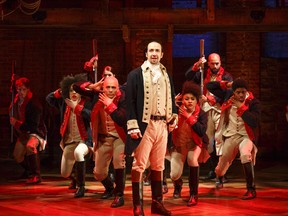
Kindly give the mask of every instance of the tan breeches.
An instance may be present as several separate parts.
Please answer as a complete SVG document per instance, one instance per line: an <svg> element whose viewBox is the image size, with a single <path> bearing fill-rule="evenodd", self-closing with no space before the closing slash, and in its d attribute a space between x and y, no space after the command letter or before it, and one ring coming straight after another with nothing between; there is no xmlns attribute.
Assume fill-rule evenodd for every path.
<svg viewBox="0 0 288 216"><path fill-rule="evenodd" d="M197 167L199 166L198 161L199 156L201 152L201 148L198 146L197 145L193 151L188 151L187 154L183 154L176 151L173 151L171 154L171 169L170 176L173 181L175 181L179 179L182 175L184 166L184 164L187 156L187 162L189 166L193 167Z"/></svg>
<svg viewBox="0 0 288 216"><path fill-rule="evenodd" d="M113 157L113 163L114 169L124 169L126 166L124 150L125 149L125 145L121 139L119 138L107 137L109 138L105 138L105 140L101 141L98 142L98 147L95 153L95 164L93 172L96 180L101 181L105 179L107 177L108 173L109 166L112 159Z"/></svg>
<svg viewBox="0 0 288 216"><path fill-rule="evenodd" d="M146 129L141 141L139 145L134 152L134 159L132 167L132 171L136 171L142 174L147 166L148 162L150 162L150 169L156 171L163 171L165 166L164 167L164 162L167 145L168 129L165 121L159 120L158 121L150 120L150 121Z"/></svg>
<svg viewBox="0 0 288 216"><path fill-rule="evenodd" d="M223 144L222 154L219 158L219 161L215 171L218 176L224 176L228 169L239 152L240 154L241 163L243 164L252 161L252 152L254 144L253 143L249 138L250 137L246 136L236 134L236 135L231 136L226 138Z"/></svg>

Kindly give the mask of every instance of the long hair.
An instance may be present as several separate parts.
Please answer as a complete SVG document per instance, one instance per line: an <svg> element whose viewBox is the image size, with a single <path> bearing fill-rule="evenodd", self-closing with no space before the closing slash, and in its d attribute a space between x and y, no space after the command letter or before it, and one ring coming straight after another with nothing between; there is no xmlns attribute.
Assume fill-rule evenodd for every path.
<svg viewBox="0 0 288 216"><path fill-rule="evenodd" d="M77 82L83 81L87 81L87 75L83 73L79 74L74 75L76 76L70 75L68 75L64 77L60 83L60 87L62 92L62 96L65 100L65 98L69 98L69 94L71 85Z"/></svg>

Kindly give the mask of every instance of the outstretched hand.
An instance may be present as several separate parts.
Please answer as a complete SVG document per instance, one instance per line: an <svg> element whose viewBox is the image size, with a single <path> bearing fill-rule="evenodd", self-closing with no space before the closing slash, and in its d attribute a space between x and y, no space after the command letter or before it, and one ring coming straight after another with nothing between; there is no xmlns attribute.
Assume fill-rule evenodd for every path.
<svg viewBox="0 0 288 216"><path fill-rule="evenodd" d="M103 92L102 88L103 86L104 78L102 78L102 79L95 83L89 85L88 88L93 90L97 92Z"/></svg>
<svg viewBox="0 0 288 216"><path fill-rule="evenodd" d="M175 104L178 108L182 103L182 94L178 93L175 97Z"/></svg>

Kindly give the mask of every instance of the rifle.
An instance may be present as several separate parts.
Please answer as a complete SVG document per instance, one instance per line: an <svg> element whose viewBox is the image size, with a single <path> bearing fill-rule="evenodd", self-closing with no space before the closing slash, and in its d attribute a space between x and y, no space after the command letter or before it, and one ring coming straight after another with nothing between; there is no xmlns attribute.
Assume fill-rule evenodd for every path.
<svg viewBox="0 0 288 216"><path fill-rule="evenodd" d="M203 94L203 90L204 86L203 82L204 72L204 64L202 63L200 67L201 81L200 88L201 86L201 97ZM200 56L201 58L205 56L204 53L204 39L201 39L200 42Z"/></svg>
<svg viewBox="0 0 288 216"><path fill-rule="evenodd" d="M11 117L15 116L14 115L14 105L15 89L15 71L16 61L14 61L12 62L11 79L11 84L10 88L11 96ZM13 143L14 137L14 129L12 124L11 126L11 135L10 139L11 143Z"/></svg>
<svg viewBox="0 0 288 216"><path fill-rule="evenodd" d="M93 50L93 56L96 56L97 54L97 40L95 39L94 38L92 42ZM96 84L97 82L97 71L98 61L96 66L94 62L93 68L94 74L94 80Z"/></svg>

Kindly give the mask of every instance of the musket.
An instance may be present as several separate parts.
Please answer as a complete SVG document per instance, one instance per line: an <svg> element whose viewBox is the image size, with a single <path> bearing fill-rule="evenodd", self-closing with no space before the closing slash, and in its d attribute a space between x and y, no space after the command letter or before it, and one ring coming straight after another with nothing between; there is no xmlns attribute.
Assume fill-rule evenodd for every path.
<svg viewBox="0 0 288 216"><path fill-rule="evenodd" d="M204 72L204 64L202 63L200 67L201 81L200 88L201 86L201 97L203 94L203 90L204 86L203 82ZM205 56L204 53L204 39L201 39L200 42L200 56L201 58Z"/></svg>
<svg viewBox="0 0 288 216"><path fill-rule="evenodd" d="M10 89L11 93L11 117L15 116L14 115L14 104L15 88L15 69L16 61L14 61L12 62L11 79L11 85ZM11 143L13 143L14 137L14 128L12 124L11 125L11 135L10 139Z"/></svg>
<svg viewBox="0 0 288 216"><path fill-rule="evenodd" d="M93 56L96 56L97 54L97 40L95 39L94 38L92 42L93 50ZM93 68L94 74L94 80L96 84L97 82L97 71L98 61L96 67L94 62Z"/></svg>

